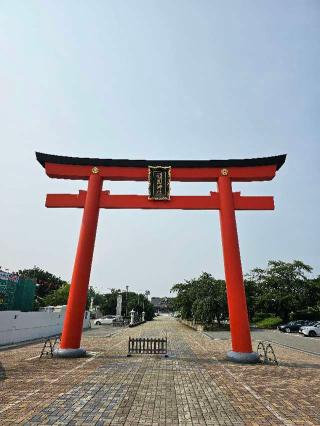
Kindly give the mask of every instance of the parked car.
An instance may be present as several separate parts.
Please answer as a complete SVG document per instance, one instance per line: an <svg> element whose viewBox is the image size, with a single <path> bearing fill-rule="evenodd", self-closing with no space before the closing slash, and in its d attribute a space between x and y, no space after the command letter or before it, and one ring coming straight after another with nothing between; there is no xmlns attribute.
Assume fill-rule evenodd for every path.
<svg viewBox="0 0 320 426"><path fill-rule="evenodd" d="M310 325L312 323L311 321L303 320L298 320L296 321L292 321L282 325L278 326L278 330L282 332L290 333L293 332L299 332L299 330L301 327Z"/></svg>
<svg viewBox="0 0 320 426"><path fill-rule="evenodd" d="M108 324L112 324L113 322L116 318L116 316L112 315L107 315L103 317L95 320L94 323L96 325Z"/></svg>
<svg viewBox="0 0 320 426"><path fill-rule="evenodd" d="M301 328L299 331L299 333L303 334L305 336L313 337L320 336L320 322L316 322L311 325L302 327Z"/></svg>

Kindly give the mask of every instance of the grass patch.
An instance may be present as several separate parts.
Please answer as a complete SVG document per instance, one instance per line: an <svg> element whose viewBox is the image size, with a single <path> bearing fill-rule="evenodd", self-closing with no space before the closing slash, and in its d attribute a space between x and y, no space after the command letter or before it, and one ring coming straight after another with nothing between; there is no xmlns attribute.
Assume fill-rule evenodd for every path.
<svg viewBox="0 0 320 426"><path fill-rule="evenodd" d="M259 328L263 328L272 329L277 328L277 326L281 324L283 322L281 318L276 316L271 317L267 318L266 318L260 321L256 322L256 326Z"/></svg>

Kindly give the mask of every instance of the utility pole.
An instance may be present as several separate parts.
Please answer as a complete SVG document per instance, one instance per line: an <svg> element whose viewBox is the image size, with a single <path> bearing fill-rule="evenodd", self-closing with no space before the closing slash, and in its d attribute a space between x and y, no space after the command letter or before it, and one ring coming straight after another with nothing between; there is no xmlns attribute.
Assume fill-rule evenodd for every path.
<svg viewBox="0 0 320 426"><path fill-rule="evenodd" d="M150 291L149 290L145 290L143 300L143 312L145 309L145 299L146 297L148 301L148 296L150 295Z"/></svg>
<svg viewBox="0 0 320 426"><path fill-rule="evenodd" d="M129 286L127 284L126 286L126 317L128 317L128 290Z"/></svg>

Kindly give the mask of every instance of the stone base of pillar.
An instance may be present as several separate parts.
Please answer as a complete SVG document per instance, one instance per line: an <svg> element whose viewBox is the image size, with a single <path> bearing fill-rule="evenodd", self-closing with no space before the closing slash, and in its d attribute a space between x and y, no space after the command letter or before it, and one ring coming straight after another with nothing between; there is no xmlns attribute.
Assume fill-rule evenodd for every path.
<svg viewBox="0 0 320 426"><path fill-rule="evenodd" d="M78 358L86 356L86 350L82 348L74 349L63 349L59 348L59 349L54 350L54 355L55 357L64 358Z"/></svg>
<svg viewBox="0 0 320 426"><path fill-rule="evenodd" d="M227 354L227 359L234 362L241 363L252 363L250 364L258 363L260 362L260 358L257 352L253 352L247 353L240 352L228 351Z"/></svg>

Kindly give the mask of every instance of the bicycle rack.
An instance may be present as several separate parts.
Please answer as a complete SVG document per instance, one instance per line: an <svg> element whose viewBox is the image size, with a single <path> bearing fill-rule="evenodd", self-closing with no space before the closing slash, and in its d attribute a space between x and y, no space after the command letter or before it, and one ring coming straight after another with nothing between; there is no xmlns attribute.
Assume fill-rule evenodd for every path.
<svg viewBox="0 0 320 426"><path fill-rule="evenodd" d="M271 343L260 341L257 348L257 352L259 356L261 362L265 364L277 365L278 366L279 364L272 346Z"/></svg>
<svg viewBox="0 0 320 426"><path fill-rule="evenodd" d="M44 341L44 344L42 350L41 349L40 359L44 356L48 357L49 356L52 358L54 355L54 350L56 346L60 343L61 337L62 336L58 335L56 336L52 336L48 338Z"/></svg>

